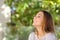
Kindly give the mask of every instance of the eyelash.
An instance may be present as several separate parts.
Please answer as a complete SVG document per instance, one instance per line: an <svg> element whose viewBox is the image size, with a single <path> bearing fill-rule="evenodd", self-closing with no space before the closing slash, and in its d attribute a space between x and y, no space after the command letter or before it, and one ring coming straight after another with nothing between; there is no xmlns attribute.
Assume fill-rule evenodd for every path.
<svg viewBox="0 0 60 40"><path fill-rule="evenodd" d="M41 17L39 16L34 16L39 18Z"/></svg>
<svg viewBox="0 0 60 40"><path fill-rule="evenodd" d="M36 16L39 17L41 16Z"/></svg>

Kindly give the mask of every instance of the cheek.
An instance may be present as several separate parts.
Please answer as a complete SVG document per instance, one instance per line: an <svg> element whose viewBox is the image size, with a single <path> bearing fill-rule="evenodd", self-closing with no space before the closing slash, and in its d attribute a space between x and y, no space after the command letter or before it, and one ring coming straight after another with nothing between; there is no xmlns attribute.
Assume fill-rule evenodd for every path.
<svg viewBox="0 0 60 40"><path fill-rule="evenodd" d="M41 24L41 21L43 21L38 18L34 20L34 23L37 25Z"/></svg>
<svg viewBox="0 0 60 40"><path fill-rule="evenodd" d="M41 24L43 19L41 18L34 18L33 23L36 24Z"/></svg>
<svg viewBox="0 0 60 40"><path fill-rule="evenodd" d="M42 21L42 20L43 19L39 18L35 20L39 23L43 22Z"/></svg>

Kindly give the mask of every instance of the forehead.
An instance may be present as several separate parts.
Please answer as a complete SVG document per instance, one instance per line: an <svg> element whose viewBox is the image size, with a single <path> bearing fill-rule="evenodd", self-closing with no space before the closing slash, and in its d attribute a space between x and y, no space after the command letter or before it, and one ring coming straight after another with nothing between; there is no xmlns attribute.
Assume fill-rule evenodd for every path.
<svg viewBox="0 0 60 40"><path fill-rule="evenodd" d="M43 17L43 12L38 12L37 15L42 15Z"/></svg>

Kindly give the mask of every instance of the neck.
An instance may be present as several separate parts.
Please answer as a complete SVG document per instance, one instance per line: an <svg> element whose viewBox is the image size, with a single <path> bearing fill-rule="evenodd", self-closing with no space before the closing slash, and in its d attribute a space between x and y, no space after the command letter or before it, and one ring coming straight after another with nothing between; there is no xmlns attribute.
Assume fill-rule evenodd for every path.
<svg viewBox="0 0 60 40"><path fill-rule="evenodd" d="M40 27L37 27L36 29L37 31L36 32L37 36L43 36L45 33L42 29L41 25Z"/></svg>
<svg viewBox="0 0 60 40"><path fill-rule="evenodd" d="M38 27L35 29L39 32L38 33L44 32L42 29L41 25L40 27Z"/></svg>

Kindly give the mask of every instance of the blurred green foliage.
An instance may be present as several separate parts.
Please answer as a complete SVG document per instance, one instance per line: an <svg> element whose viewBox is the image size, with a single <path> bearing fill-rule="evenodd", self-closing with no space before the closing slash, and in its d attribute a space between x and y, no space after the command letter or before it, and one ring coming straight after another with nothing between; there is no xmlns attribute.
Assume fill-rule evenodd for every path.
<svg viewBox="0 0 60 40"><path fill-rule="evenodd" d="M56 25L60 25L59 23L60 23L59 19L60 13L60 0L5 0L5 3L10 6L11 9L13 5L16 9L12 14L11 16L11 20L15 25L15 27L12 26L10 22L10 25L8 22L8 27L9 25L11 35L7 37L10 38L7 40L13 40L15 39L11 39L15 37L9 37L11 36L18 35L18 40L27 40L28 36L30 32L31 30L32 32L32 28L31 28L27 26L31 26L33 21L34 16L41 10L45 10L49 12L50 12L53 17L55 24ZM60 35L58 32L58 37L60 37L59 35ZM22 26L24 26L28 27L26 28ZM14 4L14 5L11 4L15 3ZM30 29L29 30L29 28L30 28Z"/></svg>
<svg viewBox="0 0 60 40"><path fill-rule="evenodd" d="M32 23L33 18L35 15L36 14L41 10L46 10L51 13L55 22L55 24L59 24L57 23L59 19L58 18L59 13L60 15L59 11L60 13L60 1L59 0L55 1L57 0L5 0L5 3L9 5L11 8L12 6L13 1L14 3L14 5L13 5L16 9L14 13L11 18L12 18L12 20L16 25L18 22L22 25L28 26L33 24Z"/></svg>

